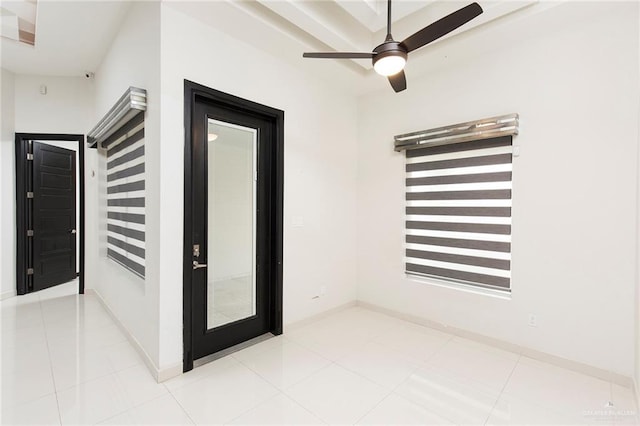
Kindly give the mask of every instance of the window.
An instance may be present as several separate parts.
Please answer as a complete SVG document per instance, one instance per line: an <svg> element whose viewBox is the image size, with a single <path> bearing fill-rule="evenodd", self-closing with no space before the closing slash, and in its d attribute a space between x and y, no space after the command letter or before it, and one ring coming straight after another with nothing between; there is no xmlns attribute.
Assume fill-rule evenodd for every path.
<svg viewBox="0 0 640 426"><path fill-rule="evenodd" d="M512 183L512 134L495 137L475 136L476 140L458 135L448 138L447 143L434 146L424 142L424 131L421 135L423 142L406 150L406 178L405 269L407 274L442 279L475 286L510 291L511 283L511 215ZM442 129L435 129L438 139L442 138ZM396 137L396 150L398 143L400 137Z"/></svg>
<svg viewBox="0 0 640 426"><path fill-rule="evenodd" d="M111 259L143 278L145 277L145 153L144 126L144 113L140 112L132 119L102 143L102 147L106 148L107 188L107 256Z"/></svg>

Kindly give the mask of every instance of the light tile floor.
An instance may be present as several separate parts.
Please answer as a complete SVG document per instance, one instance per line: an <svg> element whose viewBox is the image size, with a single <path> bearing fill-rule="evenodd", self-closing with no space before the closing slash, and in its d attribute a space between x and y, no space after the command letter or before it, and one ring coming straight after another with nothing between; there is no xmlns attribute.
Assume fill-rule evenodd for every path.
<svg viewBox="0 0 640 426"><path fill-rule="evenodd" d="M217 360L162 384L155 383L143 362L93 295L77 296L75 283L1 302L2 327L1 424L271 424L275 425L356 424L385 425L420 424L589 424L596 425L639 424L632 391L621 386L357 307L347 309Z"/></svg>

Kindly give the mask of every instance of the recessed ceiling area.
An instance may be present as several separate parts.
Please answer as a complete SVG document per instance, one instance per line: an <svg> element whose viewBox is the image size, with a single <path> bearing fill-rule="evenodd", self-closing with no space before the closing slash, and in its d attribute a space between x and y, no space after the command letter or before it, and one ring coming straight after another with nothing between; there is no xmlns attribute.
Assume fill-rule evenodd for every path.
<svg viewBox="0 0 640 426"><path fill-rule="evenodd" d="M1 33L2 38L5 38L33 46L35 43L37 4L37 0L17 0L13 1L5 1L0 5Z"/></svg>
<svg viewBox="0 0 640 426"><path fill-rule="evenodd" d="M338 60L320 64L316 59L301 59L303 51L356 51L369 52L384 40L386 33L387 0L256 0L252 1L165 1L164 3L196 18L283 60L307 70L309 61L318 73L342 80L347 87L359 76L358 85L364 75L374 79L371 60ZM98 68L131 5L129 1L42 1L38 3L37 23L38 31L36 46L31 46L1 38L2 67L15 73L60 76L81 76ZM395 0L392 4L393 37L397 40L402 40L421 28L470 3L472 1L426 0ZM415 74L419 73L432 46L498 20L537 2L536 0L478 0L485 12L469 23L415 53L410 60L410 71Z"/></svg>
<svg viewBox="0 0 640 426"><path fill-rule="evenodd" d="M387 29L387 0L298 1L294 0L275 1L269 0L257 0L261 5L282 17L300 30L309 35L316 41L310 48L337 51L371 52L373 48L384 41ZM418 1L409 1L397 0L392 3L392 34L395 40L402 40L429 24L473 2L471 1L428 0ZM490 1L478 0L485 13L472 21L433 43L435 44L500 18L537 2L533 0L509 1ZM351 60L364 71L372 70L371 60Z"/></svg>
<svg viewBox="0 0 640 426"><path fill-rule="evenodd" d="M37 38L34 46L5 38L0 38L1 60L2 67L17 74L32 74L54 76L80 76L95 70L101 62L130 6L129 1L39 1L37 9ZM5 7L4 0L1 5Z"/></svg>

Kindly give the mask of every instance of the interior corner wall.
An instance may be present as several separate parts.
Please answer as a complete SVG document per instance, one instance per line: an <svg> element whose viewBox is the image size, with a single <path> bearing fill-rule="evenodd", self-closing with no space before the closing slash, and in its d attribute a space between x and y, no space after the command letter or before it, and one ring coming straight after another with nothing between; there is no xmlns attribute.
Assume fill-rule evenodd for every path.
<svg viewBox="0 0 640 426"><path fill-rule="evenodd" d="M16 236L15 153L15 140L14 136L15 126L14 81L15 77L13 73L4 69L0 69L0 80L1 86L0 91L2 115L0 114L0 219L0 271L0 300L16 295Z"/></svg>
<svg viewBox="0 0 640 426"><path fill-rule="evenodd" d="M101 64L95 72L95 114L91 128L102 118L131 85L147 90L147 109L145 113L145 180L146 224L145 280L139 277L107 257L106 213L106 153L103 149L89 150L89 160L96 174L87 190L91 197L87 196L87 284L97 292L145 354L147 364L159 375L159 275L160 215L159 211L160 189L160 34L160 2L134 2L131 7Z"/></svg>
<svg viewBox="0 0 640 426"><path fill-rule="evenodd" d="M556 6L542 2L521 13L503 19L496 27L474 30L466 37L442 42L448 53L440 54L436 45L429 59L438 64L423 78L412 76L409 62L407 91L399 94L386 91L362 97L359 102L358 209L360 213L358 224L358 300L488 336L630 377L634 376L635 266L638 261L635 246L638 144L638 3L566 2ZM513 162L512 293L510 300L428 284L404 276L404 154L393 152L393 135L509 113L520 113L520 134L513 139L522 152ZM527 326L529 313L537 315L538 327ZM467 47L471 39L479 51Z"/></svg>
<svg viewBox="0 0 640 426"><path fill-rule="evenodd" d="M161 357L163 363L182 358L182 345L183 171L184 163L184 79L285 111L284 150L285 164L284 217L284 325L356 300L355 274L356 178L356 99L333 88L330 81L315 80L297 68L175 9L183 6L182 2L162 4L162 201L162 255L161 328L168 338L162 342ZM237 27L257 30L261 23L245 14L233 15L235 7L225 2L192 3L197 7L210 8L202 19L233 21ZM292 223L294 217L303 226L294 227ZM320 295L322 286L326 288L326 295Z"/></svg>

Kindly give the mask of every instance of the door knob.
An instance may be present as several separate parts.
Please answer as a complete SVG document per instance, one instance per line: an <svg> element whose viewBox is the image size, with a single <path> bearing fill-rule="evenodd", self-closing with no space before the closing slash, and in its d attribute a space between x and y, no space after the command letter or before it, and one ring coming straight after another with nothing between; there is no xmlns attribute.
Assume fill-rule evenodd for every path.
<svg viewBox="0 0 640 426"><path fill-rule="evenodd" d="M76 234L77 233L76 229L72 229L68 231L72 234Z"/></svg>
<svg viewBox="0 0 640 426"><path fill-rule="evenodd" d="M194 270L204 268L208 267L207 266L207 264L201 264L196 260L194 260L193 263L193 268Z"/></svg>

